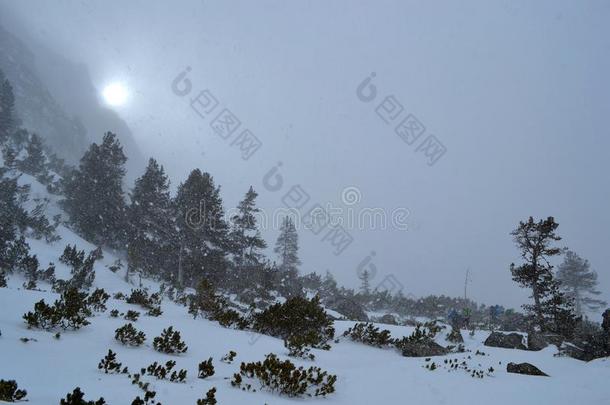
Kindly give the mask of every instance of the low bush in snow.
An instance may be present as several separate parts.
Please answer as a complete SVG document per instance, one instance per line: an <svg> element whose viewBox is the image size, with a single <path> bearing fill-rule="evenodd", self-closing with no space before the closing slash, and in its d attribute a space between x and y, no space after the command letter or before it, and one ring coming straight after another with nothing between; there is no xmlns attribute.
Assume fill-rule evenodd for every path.
<svg viewBox="0 0 610 405"><path fill-rule="evenodd" d="M136 322L139 317L140 313L140 312L132 310L128 310L124 317L124 319L134 322Z"/></svg>
<svg viewBox="0 0 610 405"><path fill-rule="evenodd" d="M161 295L158 293L149 294L146 289L137 289L131 291L130 295L126 299L127 303L139 305L144 308L150 311L157 309L160 313L160 306L162 299Z"/></svg>
<svg viewBox="0 0 610 405"><path fill-rule="evenodd" d="M97 289L92 293L91 293L87 299L87 303L92 310L98 312L103 312L107 310L106 304L111 295L106 293L104 289Z"/></svg>
<svg viewBox="0 0 610 405"><path fill-rule="evenodd" d="M311 360L315 360L315 355L311 351L310 347L308 347L308 343L312 340L306 336L294 335L284 340L284 345L288 350L288 356L299 358Z"/></svg>
<svg viewBox="0 0 610 405"><path fill-rule="evenodd" d="M230 352L225 355L219 360L227 364L231 364L236 356L237 354L236 352L231 350Z"/></svg>
<svg viewBox="0 0 610 405"><path fill-rule="evenodd" d="M0 380L0 401L13 402L21 400L26 397L28 391L24 390L18 389L18 384L13 380Z"/></svg>
<svg viewBox="0 0 610 405"><path fill-rule="evenodd" d="M348 337L352 340L376 347L382 347L394 343L389 330L380 330L379 327L375 327L372 323L356 323L354 326L346 330L342 335Z"/></svg>
<svg viewBox="0 0 610 405"><path fill-rule="evenodd" d="M172 369L177 365L175 361L170 360L165 363L165 365L162 365L155 362L150 365L145 369L141 369L142 375L147 374L161 380L166 379L169 377L169 381L174 382L185 382L187 375L187 371L182 368L179 372Z"/></svg>
<svg viewBox="0 0 610 405"><path fill-rule="evenodd" d="M154 349L160 352L171 354L178 353L185 353L188 348L185 343L185 342L181 340L179 331L174 331L172 325L166 329L164 329L161 335L154 338L153 343Z"/></svg>
<svg viewBox="0 0 610 405"><path fill-rule="evenodd" d="M117 362L116 355L113 351L109 349L107 355L102 359L98 365L98 369L103 370L107 374L128 374L128 367L122 368L122 363Z"/></svg>
<svg viewBox="0 0 610 405"><path fill-rule="evenodd" d="M145 340L145 336L144 332L138 330L130 323L129 323L115 330L115 339L121 342L122 344L132 346L139 346L143 344Z"/></svg>
<svg viewBox="0 0 610 405"><path fill-rule="evenodd" d="M203 399L198 399L196 403L196 405L216 405L217 401L215 397L216 389L217 388L213 387L206 393L206 397Z"/></svg>
<svg viewBox="0 0 610 405"><path fill-rule="evenodd" d="M256 391L247 380L257 380L261 387L269 391L274 392L291 397L308 396L325 396L335 391L334 384L337 378L336 375L331 375L317 367L312 366L307 369L300 367L297 368L290 360L280 361L275 354L268 354L263 362L247 363L241 363L240 369L239 373L235 373L231 382L232 386L249 391Z"/></svg>
<svg viewBox="0 0 610 405"><path fill-rule="evenodd" d="M212 363L212 359L211 357L206 361L202 361L204 362L199 363L198 370L198 378L199 378L203 379L208 377L214 375L215 371L214 372L214 367Z"/></svg>
<svg viewBox="0 0 610 405"><path fill-rule="evenodd" d="M334 333L333 322L323 309L317 296L309 300L302 297L298 296L289 299L283 303L278 303L273 305L261 312L253 315L254 319L253 328L257 331L261 333L286 339L290 337L300 335L308 338L306 344L313 347L328 349L329 345L326 343L334 337Z"/></svg>
<svg viewBox="0 0 610 405"><path fill-rule="evenodd" d="M30 328L38 328L48 330L58 327L65 329L78 329L89 324L86 317L91 316L91 311L89 308L86 293L81 293L75 288L68 288L52 306L45 303L44 300L35 303L33 312L29 312L23 315L23 318Z"/></svg>
<svg viewBox="0 0 610 405"><path fill-rule="evenodd" d="M68 393L65 399L61 399L60 405L105 405L107 404L103 398L103 396L96 401L88 401L84 399L84 393L77 386L72 393Z"/></svg>
<svg viewBox="0 0 610 405"><path fill-rule="evenodd" d="M189 295L188 299L189 303L189 312L195 318L199 315L211 320L218 321L223 327L231 327L235 326L240 329L244 329L248 327L249 323L243 316L233 309L228 308L227 302L221 295L217 294L213 285L203 278L197 286L195 294Z"/></svg>

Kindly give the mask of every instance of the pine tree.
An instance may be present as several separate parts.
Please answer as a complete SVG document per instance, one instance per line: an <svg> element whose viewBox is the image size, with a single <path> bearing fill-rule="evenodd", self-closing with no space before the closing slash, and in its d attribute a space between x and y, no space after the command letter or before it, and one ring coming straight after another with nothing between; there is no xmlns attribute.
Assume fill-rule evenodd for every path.
<svg viewBox="0 0 610 405"><path fill-rule="evenodd" d="M589 261L580 257L579 255L572 251L568 250L565 255L563 263L558 267L557 279L560 281L562 289L568 297L574 301L576 314L582 315L587 311L595 312L600 310L608 304L602 300L596 299L590 296L598 296L602 293L596 289L598 283L597 278L597 273L591 269Z"/></svg>
<svg viewBox="0 0 610 405"><path fill-rule="evenodd" d="M170 184L163 167L151 158L144 174L135 181L135 185L130 195L131 202L127 214L129 227L128 256L128 272L135 269L149 275L155 275L163 277L168 277L164 272L170 267L171 262L172 242L175 238L175 230L174 221L175 215L169 191Z"/></svg>
<svg viewBox="0 0 610 405"><path fill-rule="evenodd" d="M280 227L280 234L278 237L274 251L278 255L279 261L279 280L278 291L288 297L293 297L302 295L302 283L298 276L298 267L301 263L298 257L298 235L293 220L285 216Z"/></svg>
<svg viewBox="0 0 610 405"><path fill-rule="evenodd" d="M274 251L279 256L279 267L280 271L298 274L298 267L301 263L298 257L298 235L293 220L289 217L285 217L282 222L280 229L280 234L278 237Z"/></svg>
<svg viewBox="0 0 610 405"><path fill-rule="evenodd" d="M0 70L0 143L4 143L11 134L15 130L17 121L15 113L15 99L12 86L8 80L4 76L3 72Z"/></svg>
<svg viewBox="0 0 610 405"><path fill-rule="evenodd" d="M19 169L25 173L38 177L46 174L46 158L44 153L42 140L38 135L32 134L29 138L26 148L27 156L22 160L18 162Z"/></svg>
<svg viewBox="0 0 610 405"><path fill-rule="evenodd" d="M29 247L21 233L25 230L29 223L29 217L27 211L24 210L23 205L27 200L27 195L24 190L18 184L16 178L5 177L7 171L4 167L0 167L0 271L12 272L14 268L18 267L19 263L28 256Z"/></svg>
<svg viewBox="0 0 610 405"><path fill-rule="evenodd" d="M79 166L64 182L64 195L63 206L70 217L70 222L83 237L96 244L117 248L123 244L126 238L126 208L122 183L125 172L124 165L127 159L115 134L109 132L104 135L101 145L93 143L81 159Z"/></svg>
<svg viewBox="0 0 610 405"><path fill-rule="evenodd" d="M242 268L250 266L254 266L259 265L263 256L260 250L266 248L266 243L262 238L258 229L256 215L261 210L255 206L255 200L258 195L251 186L250 187L244 198L237 207L238 213L231 218L232 224L232 229L230 235L231 244L234 252L234 261L237 268Z"/></svg>
<svg viewBox="0 0 610 405"><path fill-rule="evenodd" d="M369 271L365 269L362 273L359 278L361 279L362 283L360 288L361 292L365 297L369 297L371 292L370 287L370 276Z"/></svg>
<svg viewBox="0 0 610 405"><path fill-rule="evenodd" d="M523 286L532 290L533 305L524 305L525 309L529 312L535 324L543 331L557 331L557 322L566 322L571 315L570 304L558 290L558 283L554 278L551 265L549 259L560 254L562 249L553 246L553 243L562 239L555 232L558 226L553 217L535 222L531 216L525 223L521 221L519 225L511 234L525 262L519 266L511 264L510 268L514 281Z"/></svg>
<svg viewBox="0 0 610 405"><path fill-rule="evenodd" d="M179 186L175 200L175 204L177 212L177 221L178 236L175 247L178 266L179 283L185 285L194 285L199 279L205 278L217 286L226 274L226 257L229 246L228 235L228 226L224 219L224 212L220 195L220 188L215 186L212 176L197 169L192 171L186 181Z"/></svg>

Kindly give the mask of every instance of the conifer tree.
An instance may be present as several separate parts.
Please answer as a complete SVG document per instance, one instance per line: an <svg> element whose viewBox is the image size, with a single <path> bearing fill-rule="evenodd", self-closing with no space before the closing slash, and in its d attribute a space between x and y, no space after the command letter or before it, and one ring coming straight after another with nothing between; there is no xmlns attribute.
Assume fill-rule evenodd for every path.
<svg viewBox="0 0 610 405"><path fill-rule="evenodd" d="M177 222L178 236L175 247L177 254L178 263L179 283L185 285L193 285L202 277L217 285L226 272L226 257L229 246L228 235L228 226L224 219L224 212L220 195L220 188L216 186L210 174L202 172L198 169L194 169L190 174L186 181L179 186L175 200L175 205L177 212Z"/></svg>
<svg viewBox="0 0 610 405"><path fill-rule="evenodd" d="M26 146L26 150L27 154L24 159L18 162L19 169L25 173L38 177L44 175L46 171L46 158L44 153L42 140L38 135L32 134L29 138L29 140Z"/></svg>
<svg viewBox="0 0 610 405"><path fill-rule="evenodd" d="M12 133L15 129L17 120L15 114L15 99L13 89L9 81L5 77L2 71L0 71L0 143L4 143L6 140Z"/></svg>
<svg viewBox="0 0 610 405"><path fill-rule="evenodd" d="M553 217L535 222L531 216L526 222L521 221L518 227L511 233L524 261L521 265L517 266L513 263L510 268L514 281L523 286L532 290L533 305L524 305L535 324L542 331L550 331L557 332L560 328L565 335L570 330L575 322L570 301L558 290L559 283L554 279L553 268L549 259L560 254L562 250L552 244L562 239L555 233L558 226Z"/></svg>
<svg viewBox="0 0 610 405"><path fill-rule="evenodd" d="M278 255L279 263L278 267L279 273L279 280L278 291L288 297L298 296L302 294L302 283L298 276L298 267L301 263L298 257L298 235L293 220L285 216L280 227L280 234L278 237L274 251Z"/></svg>
<svg viewBox="0 0 610 405"><path fill-rule="evenodd" d="M561 282L561 287L565 294L574 301L575 310L578 315L582 315L587 311L598 311L607 305L604 301L593 297L602 294L596 288L598 283L597 278L597 273L591 269L589 261L580 257L579 255L572 251L568 250L565 255L563 263L558 267L557 279Z"/></svg>
<svg viewBox="0 0 610 405"><path fill-rule="evenodd" d="M143 175L135 181L135 185L130 195L131 203L128 209L129 238L128 249L128 271L135 269L149 275L155 275L164 277L169 276L162 271L169 269L172 249L171 247L176 235L174 221L175 216L169 191L170 184L163 167L158 164L156 160L151 158Z"/></svg>
<svg viewBox="0 0 610 405"><path fill-rule="evenodd" d="M298 257L298 235L293 220L289 217L284 217L284 218L280 227L280 234L278 237L274 251L278 255L279 261L279 267L280 271L292 273L296 275L298 274L298 267L301 263Z"/></svg>
<svg viewBox="0 0 610 405"><path fill-rule="evenodd" d="M359 278L361 279L362 283L360 289L361 292L365 297L369 297L371 292L370 287L370 273L365 269L362 273Z"/></svg>
<svg viewBox="0 0 610 405"><path fill-rule="evenodd" d="M258 229L256 215L261 210L255 206L255 200L258 195L251 186L250 187L244 198L237 207L238 213L231 218L232 222L232 229L230 235L231 244L234 252L234 261L237 268L259 265L263 256L260 250L266 248L266 243L262 238Z"/></svg>
<svg viewBox="0 0 610 405"><path fill-rule="evenodd" d="M81 159L78 169L74 170L64 182L64 195L63 206L70 218L70 222L79 233L92 243L118 248L126 241L126 208L122 183L125 172L124 165L127 159L115 134L109 132L104 135L102 144L93 143Z"/></svg>

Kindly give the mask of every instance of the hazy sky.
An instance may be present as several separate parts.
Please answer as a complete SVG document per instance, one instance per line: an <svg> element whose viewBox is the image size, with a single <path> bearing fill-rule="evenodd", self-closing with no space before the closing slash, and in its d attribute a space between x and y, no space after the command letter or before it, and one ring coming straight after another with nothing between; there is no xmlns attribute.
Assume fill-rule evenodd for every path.
<svg viewBox="0 0 610 405"><path fill-rule="evenodd" d="M593 263L606 299L610 300L610 200L608 117L610 110L610 1L275 1L12 1L2 0L33 38L74 61L85 63L100 93L106 84L121 80L131 92L127 105L115 108L132 129L145 156L155 156L166 168L175 187L195 166L210 172L221 186L226 208L234 206L251 184L260 194L259 203L270 215L293 185L299 185L311 196L303 211L318 203L352 209L356 215L366 208L380 208L389 218L396 208L408 209L407 229L348 230L354 241L337 257L325 235L300 230L302 272L330 270L343 285L358 286L357 267L370 253L377 270L372 286L392 274L404 285L403 293L463 295L465 269L471 268L470 296L483 302L517 306L525 302L527 293L510 280L509 264L520 259L509 234L522 219L555 216L563 243ZM410 146L393 131L397 124L410 113L426 127L423 135ZM228 141L214 132L209 123L226 107L242 122ZM232 141L245 128L262 141L262 147L246 161ZM211 115L203 119L190 107L189 100L207 88L219 103ZM432 167L418 146L431 133L443 144L447 151ZM172 80L188 66L192 93L181 98L172 91ZM357 86L374 71L375 100L366 103L356 96ZM280 161L281 189L274 192L263 185L263 176ZM375 110L389 95L402 105L384 116L388 123ZM345 188L355 192L356 201L341 199ZM266 229L265 236L272 246L278 231Z"/></svg>

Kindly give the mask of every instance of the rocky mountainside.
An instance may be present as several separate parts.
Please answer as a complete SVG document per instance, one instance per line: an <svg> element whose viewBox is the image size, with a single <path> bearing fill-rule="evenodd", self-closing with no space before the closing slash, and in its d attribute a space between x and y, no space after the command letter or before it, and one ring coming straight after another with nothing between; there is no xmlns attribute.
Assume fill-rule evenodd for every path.
<svg viewBox="0 0 610 405"><path fill-rule="evenodd" d="M87 69L37 44L29 44L0 25L0 67L13 86L16 99L16 109L23 126L40 135L52 149L69 162L76 163L90 142L99 141L106 131L116 132L126 152L132 162L141 161L141 156L128 126L116 113L100 104L98 93L91 81Z"/></svg>

